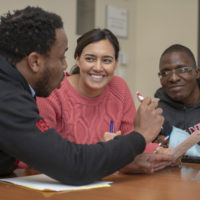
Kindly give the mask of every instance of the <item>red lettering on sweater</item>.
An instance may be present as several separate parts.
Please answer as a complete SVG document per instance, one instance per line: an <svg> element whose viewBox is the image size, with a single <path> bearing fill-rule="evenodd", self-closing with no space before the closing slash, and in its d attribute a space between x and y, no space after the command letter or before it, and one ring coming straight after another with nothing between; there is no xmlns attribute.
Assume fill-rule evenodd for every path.
<svg viewBox="0 0 200 200"><path fill-rule="evenodd" d="M42 131L40 132L43 132L49 129L50 128L47 122L43 119L44 120L40 120L36 122L36 126Z"/></svg>
<svg viewBox="0 0 200 200"><path fill-rule="evenodd" d="M200 123L195 125L193 126L195 127L189 127L190 134L191 133L195 132L195 130L200 130Z"/></svg>

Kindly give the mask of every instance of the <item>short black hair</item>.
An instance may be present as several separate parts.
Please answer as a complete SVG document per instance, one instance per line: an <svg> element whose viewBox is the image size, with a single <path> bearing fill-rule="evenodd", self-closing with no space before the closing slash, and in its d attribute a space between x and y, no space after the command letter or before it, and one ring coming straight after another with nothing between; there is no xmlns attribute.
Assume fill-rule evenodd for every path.
<svg viewBox="0 0 200 200"><path fill-rule="evenodd" d="M197 65L196 66L196 61L194 55L191 50L187 47L180 44L174 44L170 46L162 53L162 54L160 58L160 60L161 60L163 56L169 53L176 52L183 52L187 54L192 60L194 66L196 67Z"/></svg>
<svg viewBox="0 0 200 200"><path fill-rule="evenodd" d="M7 59L8 62L14 66L25 57L32 52L37 52L44 55L48 55L52 45L56 39L56 29L63 28L63 23L61 17L54 13L49 12L45 11L42 8L29 6L20 10L15 10L12 15L10 12L0 17L0 54Z"/></svg>

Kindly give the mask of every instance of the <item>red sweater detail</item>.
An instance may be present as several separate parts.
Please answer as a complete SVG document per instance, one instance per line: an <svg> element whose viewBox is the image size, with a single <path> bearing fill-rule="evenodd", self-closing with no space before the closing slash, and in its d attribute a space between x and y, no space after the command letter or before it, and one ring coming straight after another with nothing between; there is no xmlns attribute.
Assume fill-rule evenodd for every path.
<svg viewBox="0 0 200 200"><path fill-rule="evenodd" d="M77 143L88 144L96 143L102 140L104 132L109 131L110 127L110 120L114 120L114 132L121 130L123 135L132 132L134 129L133 123L136 110L131 93L125 81L121 77L114 76L108 85L104 89L104 90L100 96L93 98L86 97L77 92L70 84L67 78L62 82L62 87L53 91L49 98L37 98L37 103L41 116L44 117L47 122L50 126L55 128L63 137L69 140Z"/></svg>
<svg viewBox="0 0 200 200"><path fill-rule="evenodd" d="M136 112L136 110L131 93L125 81L121 78L117 76L114 76L108 85L104 89L103 93L99 96L94 98L91 98L84 96L78 92L72 87L67 78L62 82L62 87L53 91L51 95L47 98L37 98L37 104L41 115L49 125L57 130L62 136L70 141L81 144L93 144L101 141L103 136L106 131L110 131L110 120L114 120L114 132L121 130L123 134L128 134L134 130L134 119ZM145 152L153 152L156 147L158 147L158 144L153 144L151 143L147 145Z"/></svg>

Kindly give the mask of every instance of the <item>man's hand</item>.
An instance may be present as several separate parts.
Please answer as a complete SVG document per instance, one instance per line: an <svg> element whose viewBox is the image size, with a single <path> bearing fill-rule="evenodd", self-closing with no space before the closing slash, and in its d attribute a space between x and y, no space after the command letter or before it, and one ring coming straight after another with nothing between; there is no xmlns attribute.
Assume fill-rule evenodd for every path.
<svg viewBox="0 0 200 200"><path fill-rule="evenodd" d="M157 153L162 154L167 154L172 156L173 158L172 163L171 161L170 166L176 166L181 164L181 160L183 156L182 154L180 157L176 158L173 157L173 154L175 150L175 148L168 148L158 147L155 151L156 155Z"/></svg>
<svg viewBox="0 0 200 200"><path fill-rule="evenodd" d="M136 114L134 122L135 130L136 131L143 135L146 141L146 143L148 143L154 140L159 133L161 129L162 125L164 121L164 117L162 115L162 110L161 108L157 108L157 102L154 102L148 97L144 99L144 100L139 107Z"/></svg>
<svg viewBox="0 0 200 200"><path fill-rule="evenodd" d="M120 172L125 173L152 173L156 171L160 170L170 165L173 159L173 157L169 155L165 154L144 153L143 153L141 154L140 154L128 165L122 169L121 168Z"/></svg>

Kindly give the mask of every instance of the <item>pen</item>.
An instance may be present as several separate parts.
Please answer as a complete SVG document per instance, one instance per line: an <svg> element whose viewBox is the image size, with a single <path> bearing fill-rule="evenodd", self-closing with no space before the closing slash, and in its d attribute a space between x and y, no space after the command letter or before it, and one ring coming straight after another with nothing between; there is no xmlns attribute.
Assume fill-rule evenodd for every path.
<svg viewBox="0 0 200 200"><path fill-rule="evenodd" d="M142 103L144 99L144 98L137 90L136 95L138 100Z"/></svg>
<svg viewBox="0 0 200 200"><path fill-rule="evenodd" d="M144 99L144 97L138 91L136 91L136 95L138 100L142 103ZM160 128L163 129L163 127ZM166 137L168 137L166 136ZM166 140L168 139L168 138Z"/></svg>
<svg viewBox="0 0 200 200"><path fill-rule="evenodd" d="M167 141L169 139L170 135L169 133L164 139L164 141ZM162 144L162 142L161 142L157 145L161 146Z"/></svg>
<svg viewBox="0 0 200 200"><path fill-rule="evenodd" d="M113 133L114 131L114 125L113 127L114 123L113 125L113 120L111 120L110 123L110 132Z"/></svg>

